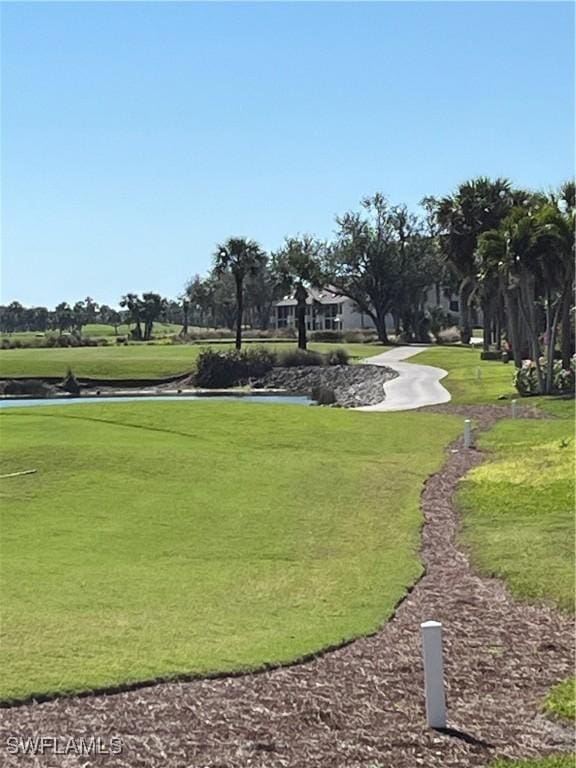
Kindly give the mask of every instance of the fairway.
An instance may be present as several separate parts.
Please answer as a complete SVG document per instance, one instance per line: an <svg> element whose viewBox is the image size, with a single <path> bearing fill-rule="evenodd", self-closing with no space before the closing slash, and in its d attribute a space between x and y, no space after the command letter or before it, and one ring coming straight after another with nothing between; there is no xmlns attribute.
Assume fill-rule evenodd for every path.
<svg viewBox="0 0 576 768"><path fill-rule="evenodd" d="M0 698L20 698L36 693L76 691L177 675L248 669L267 663L284 662L378 628L422 570L418 555L421 518L418 502L423 482L442 463L443 447L458 434L461 419L432 414L365 414L330 409L212 403L145 403L16 409L0 414L3 453L2 474L33 468L39 470L33 475L2 479L3 540L2 577L4 600Z"/></svg>
<svg viewBox="0 0 576 768"><path fill-rule="evenodd" d="M106 379L127 379L165 377L191 372L194 368L196 359L203 348L210 347L210 344L144 344L122 346L0 350L0 377L64 377L70 367L76 376ZM382 345L311 343L308 348L321 352L328 352L335 349L346 348L351 357L351 362L356 362L365 357L379 354L387 349ZM262 346L280 351L285 351L296 348L296 342L284 343L257 343L245 344L246 349ZM211 345L215 349L223 351L234 348L233 342Z"/></svg>

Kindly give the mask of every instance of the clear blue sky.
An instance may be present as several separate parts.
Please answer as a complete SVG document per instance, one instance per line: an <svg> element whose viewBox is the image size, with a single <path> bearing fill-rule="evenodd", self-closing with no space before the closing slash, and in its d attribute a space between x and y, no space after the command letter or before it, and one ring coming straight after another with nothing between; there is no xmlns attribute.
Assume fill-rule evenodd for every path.
<svg viewBox="0 0 576 768"><path fill-rule="evenodd" d="M574 9L571 3L538 2L226 3L4 3L2 7L2 302L49 305L86 297L113 304L127 291L153 290L175 298L191 275L208 271L215 243L235 234L256 238L267 250L279 247L285 235L307 232L330 238L335 215L356 207L360 198L377 190L414 208L425 194L448 194L459 182L476 175L504 175L523 186L550 188L574 174Z"/></svg>

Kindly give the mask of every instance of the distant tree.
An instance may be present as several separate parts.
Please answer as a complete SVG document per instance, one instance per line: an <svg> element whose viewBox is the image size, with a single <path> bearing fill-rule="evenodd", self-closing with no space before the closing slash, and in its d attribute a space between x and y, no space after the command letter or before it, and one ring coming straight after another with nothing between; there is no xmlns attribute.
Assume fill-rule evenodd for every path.
<svg viewBox="0 0 576 768"><path fill-rule="evenodd" d="M20 329L23 320L25 309L19 302L15 301L6 306L3 306L0 315L0 319L2 326L2 332L10 334Z"/></svg>
<svg viewBox="0 0 576 768"><path fill-rule="evenodd" d="M143 320L142 313L142 302L137 294L129 293L121 297L120 306L126 308L127 312L127 319L129 324L134 324L134 329L132 333L136 340L142 340L143 336L142 329L142 324Z"/></svg>
<svg viewBox="0 0 576 768"><path fill-rule="evenodd" d="M250 275L255 275L264 263L265 255L256 241L243 238L229 238L226 242L217 246L214 261L214 275L218 276L228 272L233 275L236 292L236 306L237 310L235 347L240 351L242 343L242 330L244 303L244 286L246 278Z"/></svg>
<svg viewBox="0 0 576 768"><path fill-rule="evenodd" d="M184 336L188 334L189 326L190 301L185 293L180 299L182 310L182 326L180 334Z"/></svg>
<svg viewBox="0 0 576 768"><path fill-rule="evenodd" d="M153 329L153 324L160 319L166 307L166 300L156 293L149 292L142 294L141 307L140 311L142 320L144 323L144 333L143 340L151 340Z"/></svg>
<svg viewBox="0 0 576 768"><path fill-rule="evenodd" d="M206 282L211 304L210 309L211 320L214 327L225 327L231 330L236 329L238 314L238 308L236 299L237 291L236 282L234 276L230 273L224 273L218 276L212 272Z"/></svg>
<svg viewBox="0 0 576 768"><path fill-rule="evenodd" d="M185 290L185 295L188 302L189 308L192 318L192 322L200 326L204 326L212 310L213 296L213 292L214 286L210 284L210 278L202 279L197 273L187 284Z"/></svg>
<svg viewBox="0 0 576 768"><path fill-rule="evenodd" d="M30 330L32 330L44 333L47 331L49 324L49 313L47 307L34 307L29 310L30 314Z"/></svg>
<svg viewBox="0 0 576 768"><path fill-rule="evenodd" d="M60 335L61 336L64 331L69 330L74 327L75 322L74 313L68 303L62 302L55 307L54 314L55 323Z"/></svg>
<svg viewBox="0 0 576 768"><path fill-rule="evenodd" d="M256 275L248 277L246 283L246 303L252 325L262 330L267 330L269 326L274 303L284 296L285 289L279 276L274 270L268 259Z"/></svg>
<svg viewBox="0 0 576 768"><path fill-rule="evenodd" d="M296 316L298 332L298 349L306 350L307 344L306 311L309 287L320 287L322 283L322 275L320 258L325 246L309 234L301 237L286 238L284 247L273 255L273 268L278 277L278 284L293 292L296 302Z"/></svg>
<svg viewBox="0 0 576 768"><path fill-rule="evenodd" d="M122 323L122 317L120 312L106 305L100 305L98 317L101 323L113 326L115 336L118 336L118 328Z"/></svg>

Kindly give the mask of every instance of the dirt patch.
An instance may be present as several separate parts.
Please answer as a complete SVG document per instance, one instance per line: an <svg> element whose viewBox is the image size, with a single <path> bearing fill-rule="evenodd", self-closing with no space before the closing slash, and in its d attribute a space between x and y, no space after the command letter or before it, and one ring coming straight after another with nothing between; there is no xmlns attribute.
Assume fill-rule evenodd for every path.
<svg viewBox="0 0 576 768"><path fill-rule="evenodd" d="M530 757L568 750L574 745L571 730L544 718L538 709L550 686L573 671L573 621L549 605L517 603L499 580L476 576L456 541L459 519L451 501L459 480L483 458L478 450L464 450L460 439L448 448L443 469L428 480L422 494L423 513L422 556L427 571L380 632L300 665L239 677L164 684L120 694L64 699L3 710L0 732L0 764L7 767L33 764L30 759L8 754L5 741L9 736L120 736L125 744L122 756L38 756L34 766L113 766L117 768L283 768L413 768L417 766L486 766L495 756ZM442 734L425 727L419 623L430 618L444 622L445 667L450 731ZM484 429L506 414L504 409L445 405L429 409L473 418Z"/></svg>

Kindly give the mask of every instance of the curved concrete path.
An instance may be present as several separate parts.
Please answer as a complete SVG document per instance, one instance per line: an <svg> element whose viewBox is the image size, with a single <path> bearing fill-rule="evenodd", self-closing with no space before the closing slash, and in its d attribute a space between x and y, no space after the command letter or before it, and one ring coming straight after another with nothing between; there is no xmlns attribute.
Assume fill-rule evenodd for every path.
<svg viewBox="0 0 576 768"><path fill-rule="evenodd" d="M355 410L380 412L409 410L431 405L435 405L447 402L451 399L451 395L439 381L448 374L445 370L435 367L401 362L427 349L427 346L407 346L392 349L375 356L362 360L364 364L376 365L389 367L398 372L398 377L387 382L384 386L385 400L375 405L359 407Z"/></svg>

